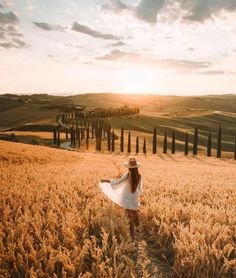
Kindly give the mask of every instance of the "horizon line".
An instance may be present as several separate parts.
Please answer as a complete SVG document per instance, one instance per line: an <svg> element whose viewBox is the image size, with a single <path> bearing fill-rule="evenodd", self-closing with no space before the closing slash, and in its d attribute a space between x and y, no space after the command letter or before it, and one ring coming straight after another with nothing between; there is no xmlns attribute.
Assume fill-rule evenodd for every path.
<svg viewBox="0 0 236 278"><path fill-rule="evenodd" d="M196 93L191 94L177 93L160 93L162 92L154 93L131 93L111 92L94 92L74 93L49 93L45 92L25 93L6 93L8 92L1 93L0 91L0 96L9 95L25 96L42 95L56 96L61 97L65 97L81 95L93 95L97 94L116 95L124 95L122 96L129 95L134 95L139 96L137 95L144 96L170 96L189 97L194 97L213 96L219 96L232 95L236 95L236 92L226 93L200 93L202 94Z"/></svg>

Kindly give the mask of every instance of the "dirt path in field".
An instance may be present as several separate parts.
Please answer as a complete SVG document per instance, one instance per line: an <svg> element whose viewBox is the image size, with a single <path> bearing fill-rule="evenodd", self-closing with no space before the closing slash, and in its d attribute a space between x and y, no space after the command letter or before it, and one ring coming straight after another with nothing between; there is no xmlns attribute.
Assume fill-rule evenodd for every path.
<svg viewBox="0 0 236 278"><path fill-rule="evenodd" d="M135 242L137 248L136 261L137 262L135 270L136 276L138 278L146 277L151 278L173 278L178 277L170 266L166 263L166 264L157 259L151 252L150 250L150 246L148 245L146 235L142 232L140 232L136 234L134 238ZM145 270L144 268L145 265Z"/></svg>
<svg viewBox="0 0 236 278"><path fill-rule="evenodd" d="M66 142L61 143L60 147L63 149L68 150L74 150L74 149L70 147L71 142L70 141L66 141Z"/></svg>

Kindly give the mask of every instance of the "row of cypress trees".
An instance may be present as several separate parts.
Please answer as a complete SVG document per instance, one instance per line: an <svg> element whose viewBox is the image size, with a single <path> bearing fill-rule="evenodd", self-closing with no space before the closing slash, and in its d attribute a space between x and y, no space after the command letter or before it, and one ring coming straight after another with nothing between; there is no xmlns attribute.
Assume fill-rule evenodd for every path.
<svg viewBox="0 0 236 278"><path fill-rule="evenodd" d="M193 150L192 148L193 155L197 155L198 153L199 137L199 131L197 127L196 127L194 131L193 142ZM221 158L222 144L222 129L220 125L218 129L217 140L217 158ZM152 145L152 152L153 154L157 154L157 129L158 128L154 127ZM207 155L209 158L212 154L212 136L211 132L208 133ZM176 152L176 136L175 131L172 131L172 133L171 154L175 154ZM185 135L184 151L185 155L189 155L189 135L187 132ZM167 134L165 131L164 135L163 146L163 153L167 155L168 149L168 141ZM120 151L124 153L124 129L122 126L121 130L120 145ZM128 134L127 151L129 153L131 153L131 135L130 130ZM108 150L114 151L114 130L111 137L113 139L112 148L109 147L110 144L108 140ZM136 153L139 153L139 137L137 137L136 140ZM143 153L147 152L146 144L146 140L144 137L143 148ZM234 157L236 160L236 139L235 137L235 142Z"/></svg>
<svg viewBox="0 0 236 278"><path fill-rule="evenodd" d="M117 138L113 129L112 132L110 124L105 123L102 121L97 121L92 124L91 129L88 125L86 128L71 127L70 132L67 128L65 129L66 135L66 139L68 139L68 134L70 133L71 144L74 148L75 146L80 147L81 141L85 141L86 149L89 149L89 138L96 139L96 150L101 152L101 143L103 138L107 138L107 147L108 151L115 152L115 141ZM198 155L199 136L199 132L197 126L194 131L193 142L193 150L192 148L193 155ZM222 144L222 129L220 125L218 129L217 140L217 158L221 158ZM60 132L62 128L59 124L59 126L53 130L54 144L60 145ZM155 154L157 153L157 129L155 126L153 132L152 149L152 153ZM212 136L211 132L208 133L207 151L207 155L209 158L212 154ZM176 138L175 131L172 131L172 136L171 153L175 155L176 149ZM189 155L189 135L187 132L185 135L184 150L185 155ZM168 151L168 141L167 134L165 131L164 135L163 146L163 152L165 155ZM124 129L122 126L121 130L120 141L120 152L124 152ZM129 153L131 153L131 134L130 130L128 134L127 151ZM139 147L140 143L139 137L136 137L136 143L135 152L137 153L141 152ZM146 139L144 138L142 147L143 153L147 153ZM236 160L236 139L235 137L234 158ZM91 136L90 133L90 128L91 130Z"/></svg>

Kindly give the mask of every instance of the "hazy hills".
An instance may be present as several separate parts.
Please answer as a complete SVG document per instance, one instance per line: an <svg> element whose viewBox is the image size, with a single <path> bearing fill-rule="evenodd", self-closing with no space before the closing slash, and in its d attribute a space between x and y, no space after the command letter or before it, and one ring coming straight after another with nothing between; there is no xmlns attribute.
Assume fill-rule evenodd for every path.
<svg viewBox="0 0 236 278"><path fill-rule="evenodd" d="M193 129L196 125L206 131L211 130L215 130L219 124L223 125L226 133L231 141L236 134L236 95L218 95L202 96L198 97L194 96L189 97L171 96L145 95L129 95L102 93L100 94L88 94L68 96L54 96L45 94L25 95L0 95L0 129L14 128L28 123L41 124L54 124L57 115L78 106L111 107L121 106L125 104L132 106L138 106L141 110L141 114L137 116L135 120L131 118L117 119L112 119L112 124L118 128L122 125L126 128L150 132L155 124L159 126L160 130L175 128L177 130Z"/></svg>

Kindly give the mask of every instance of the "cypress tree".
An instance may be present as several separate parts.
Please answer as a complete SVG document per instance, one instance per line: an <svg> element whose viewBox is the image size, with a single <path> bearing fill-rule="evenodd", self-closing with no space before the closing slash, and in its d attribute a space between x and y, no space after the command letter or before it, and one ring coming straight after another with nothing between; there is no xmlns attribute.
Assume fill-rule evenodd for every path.
<svg viewBox="0 0 236 278"><path fill-rule="evenodd" d="M82 142L83 138L83 127L81 125L80 132L80 139Z"/></svg>
<svg viewBox="0 0 236 278"><path fill-rule="evenodd" d="M186 133L185 136L185 155L188 155L188 133Z"/></svg>
<svg viewBox="0 0 236 278"><path fill-rule="evenodd" d="M120 146L120 151L123 152L124 150L124 129L122 126L121 131Z"/></svg>
<svg viewBox="0 0 236 278"><path fill-rule="evenodd" d="M78 118L76 118L75 122L76 130L78 127L79 123L78 122Z"/></svg>
<svg viewBox="0 0 236 278"><path fill-rule="evenodd" d="M81 142L80 138L81 138L80 134L81 132L79 127L78 130L78 136L77 143L79 148L80 148Z"/></svg>
<svg viewBox="0 0 236 278"><path fill-rule="evenodd" d="M96 132L96 147L97 151L101 151L101 141L102 131L101 127L99 127Z"/></svg>
<svg viewBox="0 0 236 278"><path fill-rule="evenodd" d="M136 153L139 153L139 137L137 135L136 142Z"/></svg>
<svg viewBox="0 0 236 278"><path fill-rule="evenodd" d="M85 138L85 128L83 127L81 131L81 140L83 141Z"/></svg>
<svg viewBox="0 0 236 278"><path fill-rule="evenodd" d="M60 126L58 126L58 131L57 129L58 134L57 139L57 145L60 146Z"/></svg>
<svg viewBox="0 0 236 278"><path fill-rule="evenodd" d="M92 139L94 139L94 133L95 125L93 120L92 125Z"/></svg>
<svg viewBox="0 0 236 278"><path fill-rule="evenodd" d="M218 133L217 148L217 158L221 158L221 147L222 133L221 124L218 129Z"/></svg>
<svg viewBox="0 0 236 278"><path fill-rule="evenodd" d="M144 137L143 148L143 152L145 155L147 151L146 148L146 139Z"/></svg>
<svg viewBox="0 0 236 278"><path fill-rule="evenodd" d="M73 145L73 127L71 127L70 132L71 145Z"/></svg>
<svg viewBox="0 0 236 278"><path fill-rule="evenodd" d="M164 136L163 149L163 153L166 154L167 154L167 133L165 132Z"/></svg>
<svg viewBox="0 0 236 278"><path fill-rule="evenodd" d="M102 144L101 146L102 140L102 127L100 127L99 130L99 151L103 150L102 149Z"/></svg>
<svg viewBox="0 0 236 278"><path fill-rule="evenodd" d="M193 155L197 155L198 151L198 128L196 127L195 129L193 143Z"/></svg>
<svg viewBox="0 0 236 278"><path fill-rule="evenodd" d="M235 137L234 150L234 160L236 160L236 137Z"/></svg>
<svg viewBox="0 0 236 278"><path fill-rule="evenodd" d="M175 131L173 131L172 134L172 149L171 153L174 154L175 154L176 149L175 140Z"/></svg>
<svg viewBox="0 0 236 278"><path fill-rule="evenodd" d="M79 130L78 125L75 130L76 142L78 139L80 138L78 138L80 134L79 135Z"/></svg>
<svg viewBox="0 0 236 278"><path fill-rule="evenodd" d="M153 136L153 154L156 154L157 152L157 131L156 127L154 127Z"/></svg>
<svg viewBox="0 0 236 278"><path fill-rule="evenodd" d="M95 133L96 147L97 152L98 150L99 147L98 146L99 143L98 142L98 131L96 128Z"/></svg>
<svg viewBox="0 0 236 278"><path fill-rule="evenodd" d="M76 135L75 130L74 128L73 137L73 145L75 148L76 144Z"/></svg>
<svg viewBox="0 0 236 278"><path fill-rule="evenodd" d="M66 140L68 140L68 129L67 128L65 129L66 135Z"/></svg>
<svg viewBox="0 0 236 278"><path fill-rule="evenodd" d="M94 133L95 133L95 138L97 138L97 133L98 133L98 121L96 120L94 124ZM97 140L97 139L96 139Z"/></svg>
<svg viewBox="0 0 236 278"><path fill-rule="evenodd" d="M75 139L76 141L75 131L73 127L71 129L71 145L74 146L75 146L75 142L76 144Z"/></svg>
<svg viewBox="0 0 236 278"><path fill-rule="evenodd" d="M115 138L114 129L112 132L112 152L116 151L115 150Z"/></svg>
<svg viewBox="0 0 236 278"><path fill-rule="evenodd" d="M128 139L128 143L127 152L130 153L131 151L131 134L129 130Z"/></svg>
<svg viewBox="0 0 236 278"><path fill-rule="evenodd" d="M208 135L208 139L207 152L207 156L210 157L211 157L211 151L212 145L211 132L209 132Z"/></svg>
<svg viewBox="0 0 236 278"><path fill-rule="evenodd" d="M89 127L87 127L86 134L86 148L88 151L89 147Z"/></svg>
<svg viewBox="0 0 236 278"><path fill-rule="evenodd" d="M107 132L107 143L108 151L112 150L111 149L111 132L110 127L108 127Z"/></svg>
<svg viewBox="0 0 236 278"><path fill-rule="evenodd" d="M55 145L57 142L57 132L56 128L54 128L53 133L53 141Z"/></svg>

